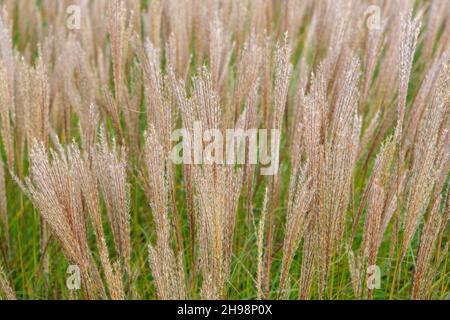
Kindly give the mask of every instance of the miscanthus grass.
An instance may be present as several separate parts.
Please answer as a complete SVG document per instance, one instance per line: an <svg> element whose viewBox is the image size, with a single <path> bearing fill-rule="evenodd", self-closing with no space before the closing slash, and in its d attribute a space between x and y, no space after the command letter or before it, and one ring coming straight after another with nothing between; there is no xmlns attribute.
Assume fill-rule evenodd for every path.
<svg viewBox="0 0 450 320"><path fill-rule="evenodd" d="M449 217L450 2L443 0L419 1L363 0L238 0L130 0L54 1L0 0L0 298L11 299L448 299L450 294ZM263 129L280 131L280 141L270 136L268 146L257 145L260 151L278 155L276 170L267 176L265 162L251 163L250 141L243 147L244 161L237 164L211 161L225 151L225 146L211 144L211 132L225 133L229 128L244 131ZM205 151L205 163L197 164L195 151L180 164L173 160L177 128L195 137L198 122L209 133L192 143Z"/></svg>

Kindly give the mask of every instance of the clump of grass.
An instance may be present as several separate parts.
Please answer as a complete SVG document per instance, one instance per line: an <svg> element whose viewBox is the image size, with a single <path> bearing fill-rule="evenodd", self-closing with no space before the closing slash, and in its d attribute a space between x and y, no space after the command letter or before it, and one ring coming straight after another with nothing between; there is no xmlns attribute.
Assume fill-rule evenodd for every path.
<svg viewBox="0 0 450 320"><path fill-rule="evenodd" d="M107 1L0 1L0 231L0 296L8 299L49 298L126 299L140 297L165 299L288 298L309 299L443 299L449 293L448 240L449 117L450 13L447 1L243 1L197 0ZM171 135L179 127L193 136L198 120L207 129L225 133L227 129L275 129L281 131L281 141L271 141L272 153L280 151L279 171L266 177L263 164L214 163L215 152L207 152L206 163L175 164L170 157L176 142ZM83 288L74 292L64 287L67 263L79 266ZM368 285L374 266L384 275L380 289ZM68 5L78 5L82 16L67 16ZM197 147L208 147L209 141L201 137ZM249 146L245 146L245 160L249 160Z"/></svg>
<svg viewBox="0 0 450 320"><path fill-rule="evenodd" d="M147 135L145 150L145 162L148 173L144 178L145 184L145 190L151 206L156 228L157 236L156 245L149 245L149 253L151 269L156 282L158 297L162 299L185 299L189 296L186 286L186 276L183 263L183 251L175 252L172 248L173 233L170 218L170 181L168 171L168 159L164 158L165 152L162 144L158 139L155 128L151 125L150 130Z"/></svg>

